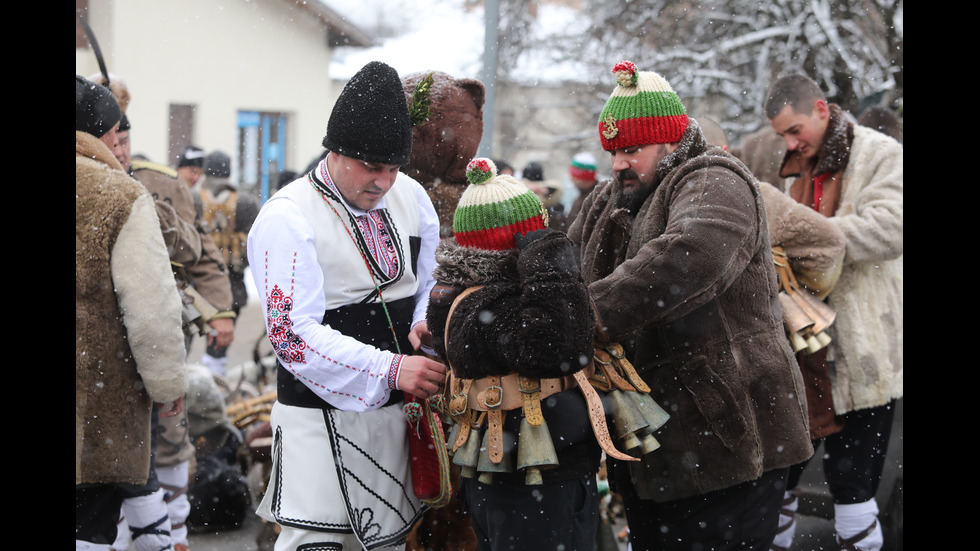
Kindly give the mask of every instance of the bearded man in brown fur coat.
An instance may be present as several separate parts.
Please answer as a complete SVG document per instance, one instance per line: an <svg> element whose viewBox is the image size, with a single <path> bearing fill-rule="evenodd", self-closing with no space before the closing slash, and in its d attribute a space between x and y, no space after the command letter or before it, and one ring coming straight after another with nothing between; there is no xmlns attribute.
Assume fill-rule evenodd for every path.
<svg viewBox="0 0 980 551"><path fill-rule="evenodd" d="M613 179L603 182L590 194L567 234L581 249L584 277L606 332L623 343L627 355L651 389L651 395L672 417L657 437L663 447L634 464L610 461L612 489L623 496L634 549L688 550L692 547L767 551L775 533L789 465L811 456L803 383L785 336L765 210L755 178L741 162L717 147L708 145L697 122L688 118L678 96L659 74L638 71L632 62L623 62L614 67L618 84L602 112L598 125L603 148L612 154Z"/></svg>

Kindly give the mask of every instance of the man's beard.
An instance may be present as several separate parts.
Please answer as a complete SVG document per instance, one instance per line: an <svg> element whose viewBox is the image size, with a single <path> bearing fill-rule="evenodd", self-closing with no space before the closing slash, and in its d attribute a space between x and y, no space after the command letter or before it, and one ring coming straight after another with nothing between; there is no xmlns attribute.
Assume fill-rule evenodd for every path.
<svg viewBox="0 0 980 551"><path fill-rule="evenodd" d="M622 194L617 202L617 207L626 209L631 213L636 213L652 192L655 187L639 180L638 175L631 169L624 169L615 174L616 179L620 184L625 180L631 179L640 182L637 186L629 190L624 189Z"/></svg>

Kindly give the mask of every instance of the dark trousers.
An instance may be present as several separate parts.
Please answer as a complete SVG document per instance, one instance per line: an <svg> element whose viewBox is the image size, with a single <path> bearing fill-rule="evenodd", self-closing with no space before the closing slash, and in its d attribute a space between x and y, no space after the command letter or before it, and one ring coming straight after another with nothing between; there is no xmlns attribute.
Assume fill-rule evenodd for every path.
<svg viewBox="0 0 980 551"><path fill-rule="evenodd" d="M599 498L595 478L591 477L562 482L537 485L499 483L484 485L475 479L465 478L461 482L460 502L469 512L471 523L477 538L479 551L541 551L559 549L566 551L594 551L598 521Z"/></svg>
<svg viewBox="0 0 980 551"><path fill-rule="evenodd" d="M694 548L703 551L744 550L768 551L777 530L779 513L789 469L778 469L763 474L759 479L705 494L662 503L640 499L630 491L623 494L627 522L633 551L690 551Z"/></svg>
<svg viewBox="0 0 980 551"><path fill-rule="evenodd" d="M828 487L836 504L851 504L867 502L876 496L882 475L895 409L895 400L884 405L850 412L840 417L845 427L839 432L813 442L815 452L812 459L820 456L819 447L823 444L823 468ZM802 474L810 460L792 467L787 488L796 488Z"/></svg>
<svg viewBox="0 0 980 551"><path fill-rule="evenodd" d="M76 485L76 540L84 541L97 544L112 544L116 538L121 506L124 498L124 493L119 485L111 484L96 484L92 485Z"/></svg>

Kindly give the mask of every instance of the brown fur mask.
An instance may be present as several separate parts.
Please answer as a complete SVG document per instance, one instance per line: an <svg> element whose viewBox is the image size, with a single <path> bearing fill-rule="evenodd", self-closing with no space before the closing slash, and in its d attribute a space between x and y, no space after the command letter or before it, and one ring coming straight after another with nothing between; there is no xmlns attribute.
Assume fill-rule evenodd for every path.
<svg viewBox="0 0 980 551"><path fill-rule="evenodd" d="M428 122L414 127L413 144L410 162L401 169L424 186L433 202L440 219L441 236L452 236L452 220L459 198L468 185L465 173L466 164L476 156L483 131L483 118L482 109L485 98L485 89L480 81L468 78L458 79L445 73L433 71L433 84L430 87L430 116ZM411 101L415 86L431 72L426 71L407 75L402 80L407 100Z"/></svg>
<svg viewBox="0 0 980 551"><path fill-rule="evenodd" d="M119 104L120 109L122 114L126 114L127 109L131 98L127 85L123 79L111 73L109 75L110 82L109 87ZM89 80L98 84L105 85L106 77L101 73L97 73L88 77Z"/></svg>

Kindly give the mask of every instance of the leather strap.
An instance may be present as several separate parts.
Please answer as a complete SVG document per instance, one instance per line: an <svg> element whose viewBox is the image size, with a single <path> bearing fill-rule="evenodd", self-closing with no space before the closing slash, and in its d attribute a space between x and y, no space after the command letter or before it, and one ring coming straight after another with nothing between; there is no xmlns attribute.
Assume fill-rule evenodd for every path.
<svg viewBox="0 0 980 551"><path fill-rule="evenodd" d="M448 356L449 342L449 331L450 321L456 308L463 298L483 287L481 286L471 286L456 296L447 315L444 334L444 344L447 352L446 359L449 366L449 386L451 394L449 404L450 414L460 427L453 448L454 452L467 442L472 424L472 420L466 403L472 381L457 378Z"/></svg>
<svg viewBox="0 0 980 551"><path fill-rule="evenodd" d="M499 463L503 460L502 433L503 415L501 406L502 402L503 390L500 384L500 376L491 376L487 378L488 385L484 393L484 405L487 412L488 429L488 451L491 461L495 464Z"/></svg>
<svg viewBox="0 0 980 551"><path fill-rule="evenodd" d="M450 415L459 426L459 430L453 446L453 453L465 444L469 436L473 421L471 412L466 406L466 399L470 381L462 381L458 394L454 394L451 401L450 411ZM452 373L450 373L452 379L458 383L459 380L452 377Z"/></svg>
<svg viewBox="0 0 980 551"><path fill-rule="evenodd" d="M858 549L855 544L859 542L875 531L878 522L876 518L867 528L852 537L843 539L837 536L837 541L840 546L842 551L848 550L855 551Z"/></svg>
<svg viewBox="0 0 980 551"><path fill-rule="evenodd" d="M456 377L450 368L448 376L449 380L448 388L449 390L448 411L450 416L455 419L466 413L467 409L466 399L469 389L470 380L462 380Z"/></svg>
<svg viewBox="0 0 980 551"><path fill-rule="evenodd" d="M520 382L521 376L517 373L510 373L499 377L496 384L501 388L500 409L507 411L524 407L524 397ZM486 396L490 385L490 377L468 380L472 383L468 395L468 407L475 410L486 411L491 409L485 405L488 401L493 404L497 398ZM538 399L542 400L551 395L575 387L576 383L572 376L557 378L538 379L539 389Z"/></svg>
<svg viewBox="0 0 980 551"><path fill-rule="evenodd" d="M797 511L788 507L798 500L797 495L793 494L784 498L780 511L780 515L790 518L788 523L779 526L776 533L780 534L792 528L796 522L796 515ZM778 547L773 544L771 551L788 551L788 549Z"/></svg>
<svg viewBox="0 0 980 551"><path fill-rule="evenodd" d="M626 391L634 391L635 389L631 384L621 377L613 365L613 358L608 352L600 347L601 343L595 343L594 362L598 367L597 372L601 373L602 377L600 381L602 389L607 391L615 389Z"/></svg>
<svg viewBox="0 0 980 551"><path fill-rule="evenodd" d="M520 376L518 380L519 391L522 398L522 410L525 418L530 425L537 427L542 425L544 420L540 402L541 397L540 386L540 380L535 378Z"/></svg>
<svg viewBox="0 0 980 551"><path fill-rule="evenodd" d="M578 387L586 400L593 431L600 446L609 457L626 461L639 461L639 458L633 457L617 450L614 445L606 424L604 409L597 391L593 388L588 379L588 375L583 370L576 372L573 376L578 383Z"/></svg>
<svg viewBox="0 0 980 551"><path fill-rule="evenodd" d="M626 357L622 345L617 342L611 342L604 345L605 348L613 358L613 363L635 389L643 393L649 393L650 389L638 374L630 361Z"/></svg>

